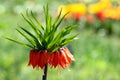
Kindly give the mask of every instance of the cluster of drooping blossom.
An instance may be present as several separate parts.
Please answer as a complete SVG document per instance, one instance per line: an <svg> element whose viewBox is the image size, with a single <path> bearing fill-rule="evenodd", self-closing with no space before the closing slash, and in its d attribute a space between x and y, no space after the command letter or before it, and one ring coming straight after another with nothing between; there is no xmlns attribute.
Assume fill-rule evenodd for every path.
<svg viewBox="0 0 120 80"><path fill-rule="evenodd" d="M30 57L29 64L27 65L31 65L34 69L36 67L40 67L42 70L46 64L48 64L55 68L58 66L63 67L61 68L65 68L69 65L70 65L71 62L74 61L73 55L72 55L68 49L69 48L63 47L58 50L52 53L50 53L46 50L31 50L30 53Z"/></svg>

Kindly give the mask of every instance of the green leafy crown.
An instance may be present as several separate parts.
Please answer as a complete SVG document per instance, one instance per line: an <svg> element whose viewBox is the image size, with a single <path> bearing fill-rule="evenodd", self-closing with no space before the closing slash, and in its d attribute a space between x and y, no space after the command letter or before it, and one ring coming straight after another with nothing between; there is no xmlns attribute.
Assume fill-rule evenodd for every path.
<svg viewBox="0 0 120 80"><path fill-rule="evenodd" d="M74 40L74 39L77 35L77 34L70 36L69 35L75 26L74 25L66 26L62 27L61 29L59 28L60 24L63 21L64 17L69 13L67 13L61 17L62 9L61 10L58 15L54 20L52 20L52 16L50 15L48 5L44 7L43 6L45 18L46 25L44 26L43 26L32 11L28 11L27 9L26 14L27 15L22 15L24 19L30 26L34 32L33 34L31 31L30 31L20 26L20 28L19 29L15 29L30 43L28 44L14 40L15 39L7 38L7 39L14 42L24 46L27 47L34 49L43 50L48 50L50 52L54 52L58 50L58 49Z"/></svg>

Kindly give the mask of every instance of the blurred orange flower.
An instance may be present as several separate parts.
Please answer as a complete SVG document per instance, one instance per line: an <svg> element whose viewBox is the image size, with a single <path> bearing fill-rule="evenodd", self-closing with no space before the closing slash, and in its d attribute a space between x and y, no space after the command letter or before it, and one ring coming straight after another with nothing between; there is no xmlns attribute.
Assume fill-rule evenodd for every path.
<svg viewBox="0 0 120 80"><path fill-rule="evenodd" d="M103 10L107 8L112 7L112 3L108 0L100 0L100 1L94 4L90 4L88 7L88 12L94 14L95 14L102 11Z"/></svg>
<svg viewBox="0 0 120 80"><path fill-rule="evenodd" d="M62 14L64 14L68 12L70 13L65 17L67 19L71 17L72 17L77 20L78 20L82 17L80 16L84 16L86 14L87 10L86 6L85 5L85 4L80 3L78 4L72 4L66 5L62 5L58 7L58 14L62 8Z"/></svg>
<svg viewBox="0 0 120 80"><path fill-rule="evenodd" d="M104 10L104 16L107 18L115 19L116 20L120 19L120 6L115 7L109 8Z"/></svg>
<svg viewBox="0 0 120 80"><path fill-rule="evenodd" d="M86 21L90 23L94 23L94 19L93 15L89 14L88 14L84 17L86 17Z"/></svg>
<svg viewBox="0 0 120 80"><path fill-rule="evenodd" d="M115 19L119 19L120 17L120 8L118 7L114 7L111 2L110 0L100 0L100 1L94 4L89 5L88 10L89 13L96 14L97 17L100 21L105 22L106 19L108 18Z"/></svg>

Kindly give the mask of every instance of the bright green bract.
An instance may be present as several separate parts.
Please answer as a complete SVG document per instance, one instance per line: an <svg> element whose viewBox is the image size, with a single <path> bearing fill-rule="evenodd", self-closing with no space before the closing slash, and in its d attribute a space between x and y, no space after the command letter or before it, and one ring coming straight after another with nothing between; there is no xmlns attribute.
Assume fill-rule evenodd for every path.
<svg viewBox="0 0 120 80"><path fill-rule="evenodd" d="M45 24L47 25L43 26L32 11L28 11L27 9L26 14L27 15L22 14L22 15L24 19L30 26L34 32L35 33L33 33L26 29L20 26L19 27L21 28L17 29L16 30L30 43L28 44L14 40L15 39L7 38L7 39L14 42L19 44L33 49L42 50L48 50L50 52L54 52L58 50L60 48L74 40L74 39L77 35L78 34L70 36L71 35L69 35L75 26L76 25L73 25L62 27L62 29L58 29L60 25L60 23L63 21L64 17L69 13L67 13L63 16L61 18L62 9L60 12L58 16L53 20L52 21L52 16L50 15L48 5L42 9L44 9L45 20Z"/></svg>

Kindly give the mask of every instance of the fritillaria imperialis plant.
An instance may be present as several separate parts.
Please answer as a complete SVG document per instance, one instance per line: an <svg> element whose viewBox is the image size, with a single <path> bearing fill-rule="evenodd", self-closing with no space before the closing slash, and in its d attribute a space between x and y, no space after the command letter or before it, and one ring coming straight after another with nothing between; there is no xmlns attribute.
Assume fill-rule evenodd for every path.
<svg viewBox="0 0 120 80"><path fill-rule="evenodd" d="M67 47L63 47L67 44L74 40L77 35L77 34L71 36L69 35L74 27L74 25L67 26L61 27L59 27L62 21L67 14L67 13L61 17L62 9L60 12L57 17L53 20L52 21L52 17L49 13L49 9L47 5L46 7L42 8L44 9L45 21L46 26L43 26L32 11L26 11L26 14L22 14L23 17L25 21L29 24L33 31L31 32L23 27L19 26L21 27L19 29L15 29L30 43L28 44L14 40L15 39L7 38L7 39L14 42L29 48L31 48L30 52L29 61L28 65L32 66L34 68L38 67L44 70L44 74L42 80L46 80L47 78L47 69L48 65L53 67L56 68L58 66L64 68L66 68L74 59L73 55L72 55ZM33 32L34 30L34 33L31 33Z"/></svg>

